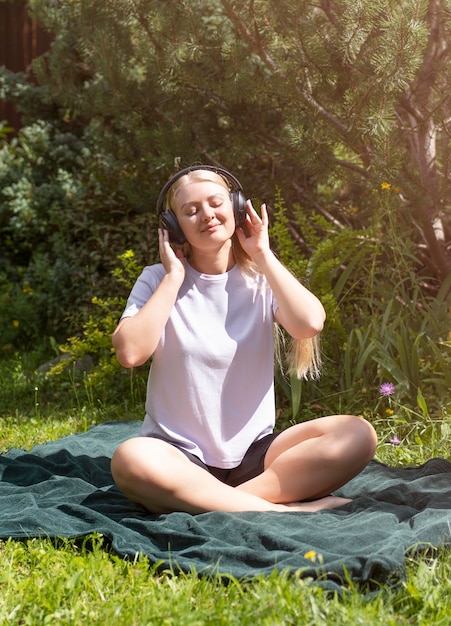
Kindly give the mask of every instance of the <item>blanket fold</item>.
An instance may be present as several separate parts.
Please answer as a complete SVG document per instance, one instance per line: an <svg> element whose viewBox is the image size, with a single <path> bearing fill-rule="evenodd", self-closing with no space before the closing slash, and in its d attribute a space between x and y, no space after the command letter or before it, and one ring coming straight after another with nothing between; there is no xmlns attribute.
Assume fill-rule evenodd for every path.
<svg viewBox="0 0 451 626"><path fill-rule="evenodd" d="M55 537L82 537L94 532L103 533L118 556L134 558L138 552L147 556L152 564L188 572L194 569L201 575L222 574L244 578L286 569L314 578L316 583L330 589L340 588L347 576L359 582L382 582L402 572L407 551L428 546L442 547L451 543L451 463L443 459L433 459L418 467L390 467L374 461L337 493L353 499L351 503L337 509L312 513L213 512L194 516L183 513L154 515L127 500L114 485L110 471L111 456L119 443L138 434L140 422L129 422L111 422L98 425L86 432L34 447L31 451L13 449L0 457L0 538Z"/></svg>

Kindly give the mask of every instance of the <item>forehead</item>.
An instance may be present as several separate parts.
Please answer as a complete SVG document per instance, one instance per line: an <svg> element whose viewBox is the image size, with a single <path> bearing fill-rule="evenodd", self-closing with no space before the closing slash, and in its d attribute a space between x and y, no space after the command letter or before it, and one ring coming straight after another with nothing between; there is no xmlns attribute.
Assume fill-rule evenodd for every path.
<svg viewBox="0 0 451 626"><path fill-rule="evenodd" d="M229 197L229 190L222 185L212 181L191 181L180 187L175 191L173 200L174 208L178 208L187 203L195 203L218 195L222 197Z"/></svg>

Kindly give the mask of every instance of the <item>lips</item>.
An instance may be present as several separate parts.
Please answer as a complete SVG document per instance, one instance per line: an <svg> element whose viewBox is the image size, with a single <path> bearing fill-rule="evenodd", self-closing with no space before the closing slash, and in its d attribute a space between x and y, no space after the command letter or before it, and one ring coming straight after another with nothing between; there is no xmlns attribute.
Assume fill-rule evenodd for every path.
<svg viewBox="0 0 451 626"><path fill-rule="evenodd" d="M210 224L201 231L202 232L213 232L217 227L221 225L221 224L219 221L218 223Z"/></svg>

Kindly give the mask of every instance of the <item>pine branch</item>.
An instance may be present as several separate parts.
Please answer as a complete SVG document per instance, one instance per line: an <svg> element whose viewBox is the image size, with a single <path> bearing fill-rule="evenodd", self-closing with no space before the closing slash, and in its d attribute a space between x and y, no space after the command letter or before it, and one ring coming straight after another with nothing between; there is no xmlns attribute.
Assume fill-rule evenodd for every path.
<svg viewBox="0 0 451 626"><path fill-rule="evenodd" d="M131 5L132 3L134 9L133 13L135 17L145 32L149 40L152 44L157 52L161 55L163 54L163 48L160 42L154 35L151 28L147 17L142 14L139 9L136 0L131 0Z"/></svg>
<svg viewBox="0 0 451 626"><path fill-rule="evenodd" d="M334 158L333 161L338 165L356 173L362 176L367 179L369 178L369 174L367 169L349 161L346 161L342 159Z"/></svg>
<svg viewBox="0 0 451 626"><path fill-rule="evenodd" d="M314 203L313 208L324 216L329 221L341 230L343 230L347 227L337 219L328 211L318 203ZM292 183L293 188L302 196L305 197L301 188L298 186L294 180ZM308 198L308 201L311 202L311 198Z"/></svg>
<svg viewBox="0 0 451 626"><path fill-rule="evenodd" d="M265 47L259 34L258 28L256 27L254 36L238 14L233 8L231 4L228 0L221 0L225 10L241 37L247 41L252 51L257 54L268 68L285 80L289 80L286 74L278 64L274 60ZM303 89L297 81L294 86L297 92L309 106L317 112L343 135L348 135L348 128L314 98L311 83L306 70L305 75L307 89Z"/></svg>

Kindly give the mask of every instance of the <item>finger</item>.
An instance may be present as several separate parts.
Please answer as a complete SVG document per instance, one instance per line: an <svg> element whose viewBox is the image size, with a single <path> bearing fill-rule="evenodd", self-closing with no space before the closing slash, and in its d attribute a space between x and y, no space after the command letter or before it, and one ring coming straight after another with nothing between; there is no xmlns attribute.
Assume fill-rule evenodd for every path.
<svg viewBox="0 0 451 626"><path fill-rule="evenodd" d="M261 222L261 219L257 212L254 208L250 199L247 202L247 216L253 225Z"/></svg>
<svg viewBox="0 0 451 626"><path fill-rule="evenodd" d="M165 229L159 229L159 233L161 244L169 243L169 234L167 230Z"/></svg>
<svg viewBox="0 0 451 626"><path fill-rule="evenodd" d="M250 199L249 198L246 202L247 213L249 217L251 217L257 214Z"/></svg>

